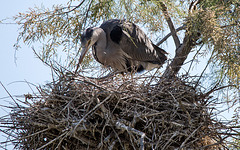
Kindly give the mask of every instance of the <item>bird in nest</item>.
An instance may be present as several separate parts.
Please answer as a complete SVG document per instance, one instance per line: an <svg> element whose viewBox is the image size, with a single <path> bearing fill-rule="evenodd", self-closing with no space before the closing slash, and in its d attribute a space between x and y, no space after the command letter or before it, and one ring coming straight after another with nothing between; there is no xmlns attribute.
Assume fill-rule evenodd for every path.
<svg viewBox="0 0 240 150"><path fill-rule="evenodd" d="M79 65L82 61L88 50L92 47L94 57L98 62L107 67L110 67L114 70L121 73L128 72L140 72L144 70L149 70L161 67L167 58L166 56L167 52L154 44L140 28L140 27L133 23L123 20L116 19L112 19L102 23L100 27L91 27L87 29L82 33L81 38L82 51L79 60Z"/></svg>

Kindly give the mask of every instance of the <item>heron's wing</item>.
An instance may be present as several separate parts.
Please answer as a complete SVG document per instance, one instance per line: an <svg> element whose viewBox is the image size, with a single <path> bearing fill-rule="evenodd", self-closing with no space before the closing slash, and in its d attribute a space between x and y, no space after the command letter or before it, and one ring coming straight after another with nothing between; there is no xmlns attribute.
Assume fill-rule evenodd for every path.
<svg viewBox="0 0 240 150"><path fill-rule="evenodd" d="M146 62L149 62L155 64L163 64L167 58L166 55L167 53L162 49L152 43L152 42L140 28L136 25L132 23L128 22L120 22L120 23L114 26L111 31L110 36L113 42L117 43L125 53L129 56L134 60Z"/></svg>

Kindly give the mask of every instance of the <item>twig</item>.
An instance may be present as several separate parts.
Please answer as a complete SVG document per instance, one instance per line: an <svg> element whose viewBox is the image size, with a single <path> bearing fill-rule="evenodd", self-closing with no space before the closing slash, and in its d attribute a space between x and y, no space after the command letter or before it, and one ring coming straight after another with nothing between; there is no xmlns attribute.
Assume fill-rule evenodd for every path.
<svg viewBox="0 0 240 150"><path fill-rule="evenodd" d="M117 138L117 139L120 144L123 150L124 149L125 149L121 140L118 133L116 131L113 127L112 125L111 127L113 131L113 132Z"/></svg>
<svg viewBox="0 0 240 150"><path fill-rule="evenodd" d="M37 149L35 150L40 150L47 146L55 141L59 139L68 133L66 132L64 132L64 133L52 140L44 145Z"/></svg>
<svg viewBox="0 0 240 150"><path fill-rule="evenodd" d="M73 132L77 129L80 124L84 121L86 117L94 111L109 99L112 95L111 93L109 96L105 98L102 102L98 104L86 114L81 118L81 119L76 125L73 130Z"/></svg>
<svg viewBox="0 0 240 150"><path fill-rule="evenodd" d="M90 81L89 81L88 77L85 77L83 76L81 77L85 79L84 80L80 80L82 79L78 77L73 78L76 80L79 80L94 86L99 89L101 89L111 92L109 90L104 88L104 87L98 85Z"/></svg>
<svg viewBox="0 0 240 150"><path fill-rule="evenodd" d="M174 101L178 102L177 108L178 107L179 107L186 113L188 118L189 124L191 124L191 117L189 113L185 108L182 103L180 99L176 100L174 96L173 96L171 92L168 91L169 94L173 97Z"/></svg>
<svg viewBox="0 0 240 150"><path fill-rule="evenodd" d="M14 102L19 109L21 107L19 105L9 92L2 83L0 80L1 87L2 86L7 93Z"/></svg>
<svg viewBox="0 0 240 150"><path fill-rule="evenodd" d="M103 143L109 142L111 138L113 138L114 135L112 131L108 136L103 139L105 140L102 140L103 133L101 133L101 141L98 145L97 148L100 149L101 149L101 148L103 145ZM104 132L104 129L101 131ZM104 127L105 129L105 126ZM109 149L110 149L110 148L109 147Z"/></svg>
<svg viewBox="0 0 240 150"><path fill-rule="evenodd" d="M56 72L60 71L53 66L53 65L48 63L41 58L41 56L39 56L39 55L36 51L32 45L32 49L34 53L40 61L43 61L41 62L45 64Z"/></svg>
<svg viewBox="0 0 240 150"><path fill-rule="evenodd" d="M76 68L74 72L76 74L78 74L78 70L80 66L80 61L79 59L76 67ZM81 48L81 46L78 51L79 52Z"/></svg>
<svg viewBox="0 0 240 150"><path fill-rule="evenodd" d="M222 86L218 88L216 88L218 84L216 84L215 87L210 90L204 94L202 96L203 100L204 99L208 96L215 91L216 91L229 87L233 87L237 85L232 85Z"/></svg>
<svg viewBox="0 0 240 150"><path fill-rule="evenodd" d="M17 138L17 136L15 139L6 141L4 142L0 142L0 144L2 144L16 141L20 141L25 139L36 135L46 131L51 129L49 128L45 128L47 129L44 129L35 133L34 133L30 135L25 136L21 138Z"/></svg>
<svg viewBox="0 0 240 150"><path fill-rule="evenodd" d="M110 146L109 145L108 149L111 150L113 149L115 144L116 144L117 140L118 139L114 140Z"/></svg>
<svg viewBox="0 0 240 150"><path fill-rule="evenodd" d="M205 72L209 65L212 60L213 54L214 56L215 51L212 51L211 55L205 67L201 73L201 74L197 82L196 83L195 87L194 87L195 89L198 85L200 81L200 80Z"/></svg>
<svg viewBox="0 0 240 150"><path fill-rule="evenodd" d="M236 26L236 25L240 26L240 24L238 25L238 23L234 23L234 24L225 25L220 27L221 28L225 28L229 27Z"/></svg>
<svg viewBox="0 0 240 150"><path fill-rule="evenodd" d="M183 147L188 140L200 129L201 126L202 128L202 125L201 125L191 133L184 141L181 145L179 149L183 148Z"/></svg>
<svg viewBox="0 0 240 150"><path fill-rule="evenodd" d="M193 57L191 61L191 63L188 69L187 74L189 74L190 70L192 67L194 61L197 56L202 48L204 44L202 44L199 49L198 49L196 53Z"/></svg>
<svg viewBox="0 0 240 150"><path fill-rule="evenodd" d="M126 131L135 133L136 134L141 136L140 141L140 150L144 150L144 138L146 137L145 133L144 133L140 131L125 125L125 124L122 123L118 121L116 123L116 127L122 129L126 130Z"/></svg>
<svg viewBox="0 0 240 150"><path fill-rule="evenodd" d="M168 144L172 141L173 138L179 134L179 132L177 130L166 143L163 147L162 150L165 150L166 149Z"/></svg>
<svg viewBox="0 0 240 150"><path fill-rule="evenodd" d="M73 137L77 139L82 142L82 143L87 144L90 146L96 147L97 146L97 142L94 140L90 139L87 137L86 137L82 134L78 135L80 136L74 135Z"/></svg>
<svg viewBox="0 0 240 150"><path fill-rule="evenodd" d="M80 4L76 6L72 9L64 13L69 13L75 10L81 6L85 0L82 0L82 2Z"/></svg>

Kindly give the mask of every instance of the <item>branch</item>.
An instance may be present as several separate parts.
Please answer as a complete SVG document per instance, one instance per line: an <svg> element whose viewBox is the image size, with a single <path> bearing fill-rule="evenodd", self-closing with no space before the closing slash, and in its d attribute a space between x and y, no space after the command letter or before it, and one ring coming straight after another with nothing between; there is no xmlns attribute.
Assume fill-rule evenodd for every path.
<svg viewBox="0 0 240 150"><path fill-rule="evenodd" d="M169 38L172 34L171 32L169 33L155 45L159 46L160 45ZM182 26L177 28L176 31L177 32L181 31L181 30L185 29L186 25L184 25Z"/></svg>
<svg viewBox="0 0 240 150"><path fill-rule="evenodd" d="M69 13L75 10L81 6L85 0L81 0L83 1L78 5L76 6L72 9L66 12L63 13Z"/></svg>
<svg viewBox="0 0 240 150"><path fill-rule="evenodd" d="M173 37L175 44L175 45L177 49L180 45L180 41L176 33L177 33L175 29L172 21L168 13L166 5L162 2L159 2L161 7L166 20L170 29L171 33L171 34Z"/></svg>

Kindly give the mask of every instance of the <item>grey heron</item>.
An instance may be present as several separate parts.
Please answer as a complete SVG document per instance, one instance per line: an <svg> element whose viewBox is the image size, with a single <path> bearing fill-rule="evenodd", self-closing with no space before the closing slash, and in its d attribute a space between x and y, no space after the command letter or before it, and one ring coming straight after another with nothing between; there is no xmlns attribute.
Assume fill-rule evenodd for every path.
<svg viewBox="0 0 240 150"><path fill-rule="evenodd" d="M82 51L81 55L79 59L79 63L78 65L82 62L84 57L88 50L92 47L93 54L95 59L100 63L105 66L113 68L115 71L124 72L140 72L144 70L150 70L156 67L160 67L167 59L166 54L168 53L164 50L153 44L151 40L147 36L140 28L140 27L133 23L123 20L116 19L112 19L102 23L100 27L90 27L84 31L81 37Z"/></svg>

